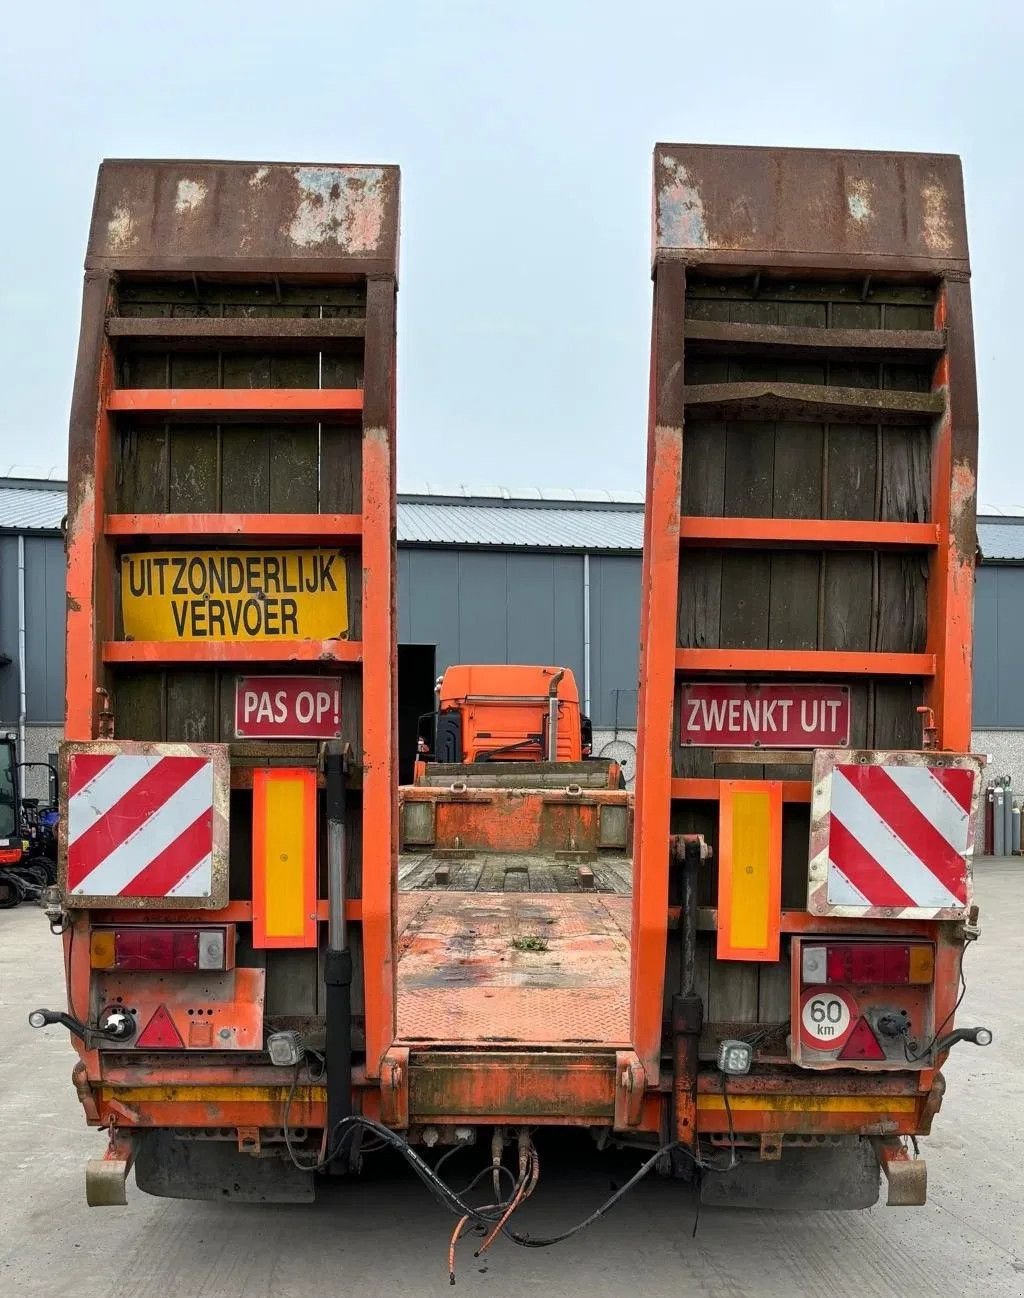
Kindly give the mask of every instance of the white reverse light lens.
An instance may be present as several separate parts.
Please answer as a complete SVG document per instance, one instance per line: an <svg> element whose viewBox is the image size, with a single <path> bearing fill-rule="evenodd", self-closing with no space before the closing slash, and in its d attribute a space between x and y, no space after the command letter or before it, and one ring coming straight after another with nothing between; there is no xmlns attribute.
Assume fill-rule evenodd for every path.
<svg viewBox="0 0 1024 1298"><path fill-rule="evenodd" d="M823 946L803 946L802 951L802 975L804 984L824 984L827 980L827 948Z"/></svg>
<svg viewBox="0 0 1024 1298"><path fill-rule="evenodd" d="M717 1061L719 1070L724 1073L732 1075L742 1075L748 1073L751 1066L753 1054L753 1047L747 1042L736 1040L725 1040L720 1043Z"/></svg>
<svg viewBox="0 0 1024 1298"><path fill-rule="evenodd" d="M198 934L198 965L199 969L219 970L224 968L225 939L223 930L201 930Z"/></svg>

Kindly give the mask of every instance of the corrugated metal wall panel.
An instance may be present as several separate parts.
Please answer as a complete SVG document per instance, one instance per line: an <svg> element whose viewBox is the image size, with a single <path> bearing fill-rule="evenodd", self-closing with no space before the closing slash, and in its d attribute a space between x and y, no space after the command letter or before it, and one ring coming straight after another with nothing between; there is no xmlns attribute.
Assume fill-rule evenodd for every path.
<svg viewBox="0 0 1024 1298"><path fill-rule="evenodd" d="M980 566L976 572L974 619L973 724L977 729L997 725L999 692L997 645L997 633L1000 568ZM1009 706L1009 698L1003 704L1002 712L1006 712ZM1024 579L1024 569L1010 571L1019 571Z"/></svg>
<svg viewBox="0 0 1024 1298"><path fill-rule="evenodd" d="M633 728L636 723L639 641L639 618L641 561L639 556L593 556L591 562L591 714L595 725ZM619 691L616 717L616 691Z"/></svg>
<svg viewBox="0 0 1024 1298"><path fill-rule="evenodd" d="M25 541L26 581L26 619L28 651L26 658L27 713L30 723L62 724L64 715L64 673L65 559L63 543L59 538L29 538Z"/></svg>
<svg viewBox="0 0 1024 1298"><path fill-rule="evenodd" d="M0 654L11 660L9 664L0 666L0 723L6 726L18 722L18 662L17 611L17 538L13 536L0 536Z"/></svg>
<svg viewBox="0 0 1024 1298"><path fill-rule="evenodd" d="M574 672L581 695L584 687L583 564L582 556L423 550L403 551L399 567L399 623L402 642L436 644L438 670L457 662L521 662L565 665ZM615 690L621 690L619 723L631 727L635 721L640 560L632 557L594 556L591 560L592 719L598 727L614 724Z"/></svg>
<svg viewBox="0 0 1024 1298"><path fill-rule="evenodd" d="M581 700L584 700L584 635L583 556L561 556L553 556L553 604L555 612L550 664L569 667L575 675Z"/></svg>
<svg viewBox="0 0 1024 1298"><path fill-rule="evenodd" d="M485 553L463 552L459 555L458 597L458 662L508 662L508 620L507 557L503 554L492 556Z"/></svg>
<svg viewBox="0 0 1024 1298"><path fill-rule="evenodd" d="M399 563L399 627L407 627L407 633L399 631L404 643L434 644L438 647L437 668L439 672L447 663L458 661L458 636L460 601L459 570L459 551L424 550L407 552L408 564Z"/></svg>

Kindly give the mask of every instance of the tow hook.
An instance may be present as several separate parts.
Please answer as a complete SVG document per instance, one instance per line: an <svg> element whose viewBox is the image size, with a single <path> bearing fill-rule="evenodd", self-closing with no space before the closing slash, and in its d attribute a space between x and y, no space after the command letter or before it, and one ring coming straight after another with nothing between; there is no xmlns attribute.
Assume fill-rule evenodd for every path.
<svg viewBox="0 0 1024 1298"><path fill-rule="evenodd" d="M966 1041L981 1047L988 1047L993 1042L993 1032L986 1027L979 1026L977 1027L956 1029L939 1040L935 1047L936 1054L941 1054L946 1052L954 1045L962 1041Z"/></svg>

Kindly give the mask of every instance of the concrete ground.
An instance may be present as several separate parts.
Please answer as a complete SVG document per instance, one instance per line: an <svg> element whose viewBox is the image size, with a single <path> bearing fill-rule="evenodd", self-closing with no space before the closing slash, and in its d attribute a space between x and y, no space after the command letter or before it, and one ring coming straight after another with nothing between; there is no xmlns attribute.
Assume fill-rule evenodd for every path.
<svg viewBox="0 0 1024 1298"><path fill-rule="evenodd" d="M976 871L984 937L967 957L968 991L960 1024L985 1023L996 1032L988 1050L959 1046L947 1066L947 1102L923 1148L929 1164L930 1196L927 1208L805 1215L703 1210L694 1238L694 1206L688 1191L652 1177L591 1230L556 1248L524 1251L501 1240L483 1262L474 1262L469 1245L460 1252L459 1288L493 1298L534 1293L602 1298L638 1292L649 1298L911 1298L955 1294L1018 1295L1024 1292L1024 1132L1024 863L982 862ZM382 1167L358 1183L335 1188L313 1206L280 1207L201 1204L153 1199L130 1187L128 1208L88 1210L84 1204L83 1166L102 1146L102 1136L86 1129L69 1078L73 1057L62 1029L30 1030L25 1019L29 1007L63 1004L59 948L37 909L26 907L0 913L0 1297L11 1298L73 1294L75 1298L323 1298L353 1294L427 1297L448 1293L445 1250L452 1222L402 1169ZM608 1195L613 1168L586 1152L571 1162L565 1149L547 1157L539 1189L521 1220L534 1233L552 1233L586 1215Z"/></svg>

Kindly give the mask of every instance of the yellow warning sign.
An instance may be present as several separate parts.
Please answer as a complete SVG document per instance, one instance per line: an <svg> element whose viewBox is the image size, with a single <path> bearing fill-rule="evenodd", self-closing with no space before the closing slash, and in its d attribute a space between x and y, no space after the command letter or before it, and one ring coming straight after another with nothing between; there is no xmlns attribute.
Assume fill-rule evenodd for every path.
<svg viewBox="0 0 1024 1298"><path fill-rule="evenodd" d="M348 633L348 608L345 558L338 550L275 550L264 551L156 552L125 554L121 561L121 596L124 633L128 639L155 641L213 641L341 638Z"/></svg>

